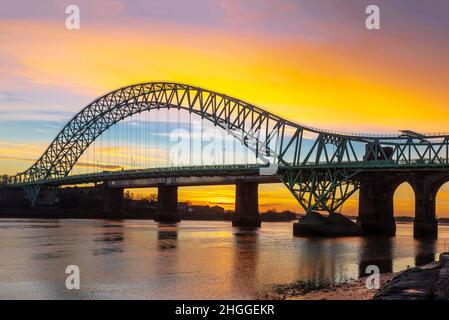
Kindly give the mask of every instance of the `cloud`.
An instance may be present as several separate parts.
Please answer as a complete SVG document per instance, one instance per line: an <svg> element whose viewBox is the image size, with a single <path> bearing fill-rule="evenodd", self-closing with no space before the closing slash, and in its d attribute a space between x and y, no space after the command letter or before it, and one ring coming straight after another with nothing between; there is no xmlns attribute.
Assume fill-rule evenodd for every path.
<svg viewBox="0 0 449 320"><path fill-rule="evenodd" d="M378 32L369 32L364 27L364 7L371 1L295 0L256 0L126 1L76 1L81 8L81 30L73 32L64 29L65 7L70 1L43 0L39 1L0 1L0 101L1 139L49 142L53 133L84 106L97 97L124 85L147 81L166 80L190 83L241 98L298 123L344 131L390 132L405 128L421 131L446 130L447 126L449 94L447 88L449 69L448 18L449 2L445 0L421 1L378 0L382 15L382 29ZM40 155L45 146L40 149L2 145L2 169L12 170L29 162ZM47 120L54 120L54 127L43 127ZM39 121L23 123L23 119Z"/></svg>
<svg viewBox="0 0 449 320"><path fill-rule="evenodd" d="M0 160L11 160L18 161L33 162L33 163L37 160L35 159L27 158L23 158L10 156L0 155Z"/></svg>
<svg viewBox="0 0 449 320"><path fill-rule="evenodd" d="M101 169L115 171L125 169L127 168L123 166L110 164L106 163L102 163L86 162L81 161L76 163L75 167L93 168L97 169Z"/></svg>
<svg viewBox="0 0 449 320"><path fill-rule="evenodd" d="M115 171L125 169L127 167L110 164L104 163L99 163L85 162L81 161L76 163L75 167L90 168L109 170ZM0 160L11 160L16 161L25 162L33 164L37 161L37 159L31 158L16 157L12 156L0 155Z"/></svg>
<svg viewBox="0 0 449 320"><path fill-rule="evenodd" d="M39 121L37 120L46 121L52 121L56 122L67 121L74 115L70 112L63 112L55 110L37 110L35 105L32 106L28 105L21 109L17 109L17 105L10 105L4 105L0 107L0 120L3 121L24 121L28 120Z"/></svg>
<svg viewBox="0 0 449 320"><path fill-rule="evenodd" d="M121 14L125 5L124 1L116 0L79 0L75 1L63 0L40 0L40 2L23 0L16 0L12 2L4 0L0 0L0 5L2 9L0 12L0 18L4 19L23 20L57 21L59 21L63 24L67 15L65 12L66 6L75 4L80 7L80 10L84 18L89 21L94 20L101 20L103 21L116 18Z"/></svg>

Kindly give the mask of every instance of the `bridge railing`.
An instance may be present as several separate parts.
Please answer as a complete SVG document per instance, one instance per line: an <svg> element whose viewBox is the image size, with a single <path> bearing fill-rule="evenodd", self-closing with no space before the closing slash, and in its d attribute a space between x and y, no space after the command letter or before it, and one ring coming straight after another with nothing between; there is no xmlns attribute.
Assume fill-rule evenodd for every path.
<svg viewBox="0 0 449 320"><path fill-rule="evenodd" d="M266 165L258 164L235 164L231 165L209 165L187 166L161 167L142 169L107 171L89 173L74 175L69 175L65 177L55 178L48 179L44 181L31 181L25 180L20 176L16 176L7 183L10 185L17 185L39 183L48 183L62 181L79 180L88 179L94 177L98 179L96 180L106 179L110 177L133 176L139 176L147 174L155 175L159 174L163 175L169 173L173 173L184 174L190 172L202 173L206 172L227 171L235 171L254 170L256 171Z"/></svg>
<svg viewBox="0 0 449 320"><path fill-rule="evenodd" d="M382 160L348 161L343 161L339 163L330 163L326 161L322 161L318 163L311 161L307 162L306 166L311 167L321 166L322 167L351 167L358 168L381 167L389 167L393 168L402 167L436 167L447 166L449 169L449 163L441 163L429 160L423 159L415 159L410 161L402 160Z"/></svg>
<svg viewBox="0 0 449 320"><path fill-rule="evenodd" d="M94 178L99 181L113 177L119 178L123 176L142 176L146 174L156 175L161 174L161 175L175 173L182 174L199 174L214 171L224 171L255 170L255 171L267 165L261 164L235 164L231 165L205 165L191 166L163 167L140 169L108 171L89 173L49 179L44 181L32 181L24 180L22 176L14 176L8 178L7 185L23 185L40 184L70 181L80 181ZM385 169L392 169L416 167L416 168L429 167L449 167L449 164L443 164L421 159L409 161L385 160L356 161L335 163L330 164L324 161L317 163L309 160L305 165L294 167L298 169L311 169L316 168L327 169L332 168L339 169L350 169L359 170L380 168ZM284 168L281 164L279 168Z"/></svg>

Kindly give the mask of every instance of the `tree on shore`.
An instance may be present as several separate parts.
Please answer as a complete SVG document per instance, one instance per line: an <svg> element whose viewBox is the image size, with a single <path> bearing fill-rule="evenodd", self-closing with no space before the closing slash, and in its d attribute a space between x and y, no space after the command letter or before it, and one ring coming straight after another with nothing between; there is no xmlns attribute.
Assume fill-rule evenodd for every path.
<svg viewBox="0 0 449 320"><path fill-rule="evenodd" d="M0 185L2 184L6 184L8 177L8 175L6 174L1 174L0 177L1 177L0 181Z"/></svg>

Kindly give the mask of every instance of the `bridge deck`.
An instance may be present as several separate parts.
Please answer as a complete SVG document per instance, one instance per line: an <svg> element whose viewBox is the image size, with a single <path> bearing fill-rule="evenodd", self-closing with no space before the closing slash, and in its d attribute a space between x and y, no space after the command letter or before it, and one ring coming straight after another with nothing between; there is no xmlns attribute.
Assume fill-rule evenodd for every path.
<svg viewBox="0 0 449 320"><path fill-rule="evenodd" d="M261 165L230 165L228 166L196 166L155 168L134 170L108 171L77 175L73 175L65 177L39 181L34 181L21 183L9 184L6 186L14 187L38 184L49 186L74 185L100 182L117 181L144 179L153 179L189 177L232 177L236 178L241 177L258 177ZM277 182L280 180L273 174L270 179L261 180Z"/></svg>
<svg viewBox="0 0 449 320"><path fill-rule="evenodd" d="M102 182L121 181L126 181L128 182L115 185L133 185L132 180L151 179L147 183L141 182L141 184L145 184L153 186L164 181L168 183L168 178L172 178L170 183L174 184L175 178L186 178L179 180L179 185L201 185L201 179L186 179L189 178L203 178L220 177L220 179L206 181L204 179L205 184L232 184L238 178L248 179L252 177L260 176L260 168L265 166L258 164L251 165L227 165L223 166L219 165L172 167L165 167L133 170L107 171L76 175L71 175L64 177L45 180L11 183L6 186L16 187L39 184L52 187L64 185L72 185ZM447 170L449 174L449 164L443 164L429 163L422 161L417 161L411 164L398 164L393 161L379 160L381 161L369 161L334 164L330 165L326 163L318 164L310 164L303 166L288 167L288 169L314 170L343 169L360 172L368 172L373 171L380 172L384 171L402 173L402 172L423 171L438 171ZM273 174L256 179L261 183L270 183L279 182L279 179ZM282 170L283 166L278 168Z"/></svg>

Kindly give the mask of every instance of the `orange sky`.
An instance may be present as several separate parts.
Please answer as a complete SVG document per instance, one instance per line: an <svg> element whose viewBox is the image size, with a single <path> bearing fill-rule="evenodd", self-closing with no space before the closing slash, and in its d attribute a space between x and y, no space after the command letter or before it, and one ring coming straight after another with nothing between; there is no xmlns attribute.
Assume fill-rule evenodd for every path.
<svg viewBox="0 0 449 320"><path fill-rule="evenodd" d="M192 204L206 205L213 206L217 205L229 210L234 210L235 190L235 186L209 186L207 187L183 187L179 188L179 201L192 201ZM289 210L301 213L302 209L294 198L283 184L263 184L259 186L259 210L262 212L273 209L278 211ZM404 183L397 188L394 197L394 215L414 217L414 194L410 185ZM437 213L439 217L449 217L449 182L440 189L438 194L436 203ZM357 216L358 212L358 192L345 202L340 211L346 215ZM157 188L144 188L142 189L129 189L135 198L147 197L151 194L157 195Z"/></svg>
<svg viewBox="0 0 449 320"><path fill-rule="evenodd" d="M383 16L381 31L369 31L364 28L364 1L336 4L331 1L221 1L220 5L197 0L187 6L180 2L172 1L165 4L136 1L132 7L127 1L80 1L82 28L72 32L64 28L64 2L43 1L38 7L20 0L0 15L0 120L25 133L20 139L0 130L0 172L10 173L26 169L51 140L50 136L38 140L32 130L41 130L39 120L54 120L57 128L91 100L115 88L134 83L163 80L189 83L234 96L260 106L267 110L297 122L328 129L363 132L395 132L400 129L412 129L423 132L448 131L447 121L449 114L447 17L442 13L448 6L446 1L435 1L434 9L420 6L420 2L411 0L415 7L404 7L398 2L379 1ZM234 196L232 187L182 188L180 199L232 205ZM260 186L261 210L270 208L300 210L299 205L282 185ZM395 209L398 214L413 215L411 192L405 185L397 191ZM449 216L449 192L444 187L438 198L439 216ZM351 199L344 205L344 211L354 215L357 207L356 199ZM24 127L20 120L34 121L34 125ZM198 8L203 8L202 15L197 15ZM53 128L48 131L53 134L58 131Z"/></svg>
<svg viewBox="0 0 449 320"><path fill-rule="evenodd" d="M3 70L6 74L10 73L36 84L51 87L55 86L84 96L86 102L113 89L127 84L155 80L165 80L195 84L247 100L295 121L325 128L366 132L395 131L402 128L415 128L422 131L446 130L449 110L446 106L449 96L449 91L436 87L434 82L445 80L435 64L431 80L428 76L431 70L423 70L420 65L413 69L399 58L394 59L372 44L364 42L336 48L330 44L317 44L291 38L272 38L250 34L232 35L219 31L211 31L195 28L181 31L173 26L155 25L150 31L112 25L99 27L95 26L71 33L51 22L27 22L1 21L0 27L3 44L0 49L3 56L18 64ZM8 77L1 77L0 84L19 90L24 84L8 83ZM381 46L397 46L392 39L386 39ZM407 45L402 50L415 50ZM83 106L71 106L74 110Z"/></svg>

